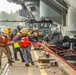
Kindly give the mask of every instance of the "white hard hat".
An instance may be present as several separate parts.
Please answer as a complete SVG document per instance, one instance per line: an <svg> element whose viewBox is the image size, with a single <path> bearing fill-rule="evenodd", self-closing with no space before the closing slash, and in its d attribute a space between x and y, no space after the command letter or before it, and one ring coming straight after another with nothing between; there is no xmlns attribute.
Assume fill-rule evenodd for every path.
<svg viewBox="0 0 76 75"><path fill-rule="evenodd" d="M23 23L19 23L18 25L23 27Z"/></svg>

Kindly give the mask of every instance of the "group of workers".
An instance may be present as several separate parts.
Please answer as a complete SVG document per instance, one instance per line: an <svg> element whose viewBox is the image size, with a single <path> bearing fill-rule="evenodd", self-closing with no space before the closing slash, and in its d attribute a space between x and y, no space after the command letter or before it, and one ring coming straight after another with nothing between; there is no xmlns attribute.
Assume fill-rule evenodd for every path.
<svg viewBox="0 0 76 75"><path fill-rule="evenodd" d="M34 64L34 63L32 59L31 52L30 53L31 49L31 42L36 42L37 44L38 40L38 28L36 28L31 32L27 30L26 29L25 27L24 29L22 25L18 25L15 29L13 29L10 27L6 27L2 32L1 34L0 32L0 67L1 69L1 65L2 61L1 62L3 53L4 52L8 59L9 66L10 64L12 67L12 63L15 62L13 60L12 53L9 47L10 43L13 49L14 57L15 61L19 61L18 57L17 56L17 52L21 53L20 54L20 55L22 62L25 62L25 66L27 66L28 68L30 62L33 66ZM46 39L46 38L49 36L47 36L44 38L48 41L50 40Z"/></svg>

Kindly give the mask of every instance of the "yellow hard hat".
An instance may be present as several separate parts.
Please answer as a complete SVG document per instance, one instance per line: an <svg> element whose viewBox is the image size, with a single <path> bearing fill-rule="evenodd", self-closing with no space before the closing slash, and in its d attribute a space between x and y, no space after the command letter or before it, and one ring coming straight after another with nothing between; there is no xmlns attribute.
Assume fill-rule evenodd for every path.
<svg viewBox="0 0 76 75"><path fill-rule="evenodd" d="M45 35L48 36L48 34Z"/></svg>
<svg viewBox="0 0 76 75"><path fill-rule="evenodd" d="M35 28L35 30L38 30L38 28Z"/></svg>
<svg viewBox="0 0 76 75"><path fill-rule="evenodd" d="M9 30L11 30L11 27L9 26L5 27Z"/></svg>
<svg viewBox="0 0 76 75"><path fill-rule="evenodd" d="M3 31L4 34L9 34L9 31L6 27Z"/></svg>
<svg viewBox="0 0 76 75"><path fill-rule="evenodd" d="M33 28L33 30L38 30L38 28Z"/></svg>
<svg viewBox="0 0 76 75"><path fill-rule="evenodd" d="M29 35L31 35L31 32L29 31L26 33Z"/></svg>
<svg viewBox="0 0 76 75"><path fill-rule="evenodd" d="M27 30L24 28L19 31L22 33L27 33Z"/></svg>
<svg viewBox="0 0 76 75"><path fill-rule="evenodd" d="M35 30L35 28L32 29Z"/></svg>

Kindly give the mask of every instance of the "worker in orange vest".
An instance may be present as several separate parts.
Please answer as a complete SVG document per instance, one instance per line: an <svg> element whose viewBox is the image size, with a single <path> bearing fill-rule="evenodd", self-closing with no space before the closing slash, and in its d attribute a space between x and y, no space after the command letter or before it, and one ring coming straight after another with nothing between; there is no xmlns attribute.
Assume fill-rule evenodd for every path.
<svg viewBox="0 0 76 75"><path fill-rule="evenodd" d="M33 41L31 42L36 42L32 37L27 35L27 31L24 27L22 30L21 28L21 36L18 37L19 40L20 38L20 44L23 55L24 59L26 63L25 64L28 68L29 65L29 61L33 66L34 64L34 63L32 59L32 57L30 51L31 50L30 47L30 42Z"/></svg>
<svg viewBox="0 0 76 75"><path fill-rule="evenodd" d="M7 43L9 40L7 36L8 32L8 30L6 28L3 32L3 36L1 33L0 36L0 69L1 67L1 60L3 52L4 52L8 59L8 62L11 66L12 64L12 57L11 59L12 55L10 55L10 51L8 46Z"/></svg>

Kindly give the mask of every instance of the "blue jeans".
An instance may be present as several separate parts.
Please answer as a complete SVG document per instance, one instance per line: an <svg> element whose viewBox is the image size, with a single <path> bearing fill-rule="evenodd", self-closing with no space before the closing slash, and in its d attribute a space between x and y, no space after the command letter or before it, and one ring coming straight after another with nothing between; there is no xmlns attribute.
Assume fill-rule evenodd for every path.
<svg viewBox="0 0 76 75"><path fill-rule="evenodd" d="M27 48L23 47L21 48L23 55L24 59L27 65L29 62L31 63L34 61L32 61L32 57L30 51L31 50L29 45Z"/></svg>

